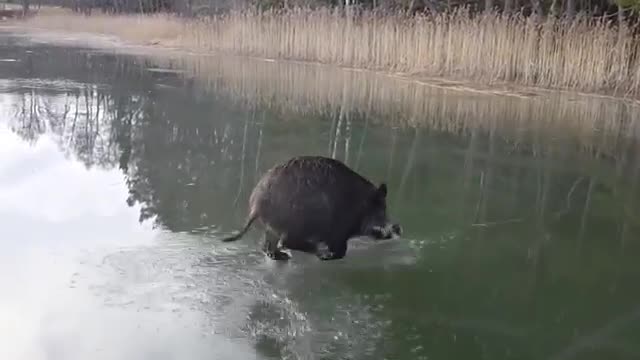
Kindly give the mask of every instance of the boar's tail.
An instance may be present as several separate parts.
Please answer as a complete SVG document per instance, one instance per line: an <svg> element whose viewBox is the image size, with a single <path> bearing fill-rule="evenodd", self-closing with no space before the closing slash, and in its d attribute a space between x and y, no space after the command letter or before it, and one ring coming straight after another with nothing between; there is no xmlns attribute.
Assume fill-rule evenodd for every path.
<svg viewBox="0 0 640 360"><path fill-rule="evenodd" d="M236 234L222 239L223 242L228 242L235 241L239 239L248 231L250 227L257 217L258 216L256 216L252 214L241 231L240 231Z"/></svg>

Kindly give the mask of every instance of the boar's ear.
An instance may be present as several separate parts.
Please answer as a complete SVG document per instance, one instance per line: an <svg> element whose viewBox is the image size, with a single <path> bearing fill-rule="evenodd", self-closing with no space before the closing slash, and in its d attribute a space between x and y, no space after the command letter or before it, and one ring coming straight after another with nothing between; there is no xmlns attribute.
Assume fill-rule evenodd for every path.
<svg viewBox="0 0 640 360"><path fill-rule="evenodd" d="M377 196L382 199L385 199L387 195L387 187L386 183L381 183L377 190Z"/></svg>

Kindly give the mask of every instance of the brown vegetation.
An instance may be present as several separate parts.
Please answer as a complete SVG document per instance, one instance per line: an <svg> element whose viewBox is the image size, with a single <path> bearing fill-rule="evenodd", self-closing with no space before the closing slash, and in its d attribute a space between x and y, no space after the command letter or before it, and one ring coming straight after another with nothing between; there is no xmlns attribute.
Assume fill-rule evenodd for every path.
<svg viewBox="0 0 640 360"><path fill-rule="evenodd" d="M463 11L423 16L383 15L368 12L350 18L337 10L326 9L312 10L296 9L291 11L258 13L253 11L234 12L204 20L193 19L183 20L171 15L106 15L78 16L65 11L47 12L29 20L28 24L42 28L110 34L137 43L159 43L196 51L218 51L276 59L292 59L383 71L472 80L483 83L506 82L524 85L610 93L637 98L640 93L640 61L637 56L640 41L624 26L617 28L603 21L577 17L572 20L560 20L552 17L538 21L533 17L487 13L475 16Z"/></svg>

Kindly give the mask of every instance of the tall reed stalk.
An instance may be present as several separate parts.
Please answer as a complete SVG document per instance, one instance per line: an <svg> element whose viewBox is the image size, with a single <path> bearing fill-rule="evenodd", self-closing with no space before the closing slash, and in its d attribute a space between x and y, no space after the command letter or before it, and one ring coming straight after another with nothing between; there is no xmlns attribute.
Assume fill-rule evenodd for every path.
<svg viewBox="0 0 640 360"><path fill-rule="evenodd" d="M517 15L503 15L495 13L472 15L465 11L412 17L401 14L380 14L369 12L352 18L334 9L296 9L286 12L235 12L203 20L185 20L169 15L141 16L118 16L96 15L88 17L77 16L69 13L43 14L30 20L31 25L47 28L112 34L131 41L154 41L197 51L220 51L268 58L298 60L427 76L440 76L486 83L503 82L525 85L595 92L607 92L636 97L640 96L640 61L637 56L640 42L625 26L617 28L604 21L580 17L570 20L549 18L539 22Z"/></svg>

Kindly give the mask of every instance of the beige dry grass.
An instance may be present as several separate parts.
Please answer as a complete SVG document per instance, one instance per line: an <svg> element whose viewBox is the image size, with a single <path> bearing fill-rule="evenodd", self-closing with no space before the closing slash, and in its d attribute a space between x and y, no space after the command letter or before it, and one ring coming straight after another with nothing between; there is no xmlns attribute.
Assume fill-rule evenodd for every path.
<svg viewBox="0 0 640 360"><path fill-rule="evenodd" d="M80 16L61 10L44 12L29 21L29 25L50 29L101 33L118 36L124 40L140 43L155 42L197 51L219 51L270 58L291 59L386 71L464 79L482 83L507 82L524 85L610 93L637 98L640 94L640 61L637 56L640 43L625 27L619 30L603 22L582 18L569 21L548 19L541 23L523 17L488 14L474 17L464 12L423 17L407 17L400 15L378 15L369 13L357 18L351 18L329 9L314 10L296 9L286 13L270 13L236 12L212 19L183 21L171 15L119 16L95 15L88 17Z"/></svg>
<svg viewBox="0 0 640 360"><path fill-rule="evenodd" d="M112 16L99 14L87 16L75 14L68 10L60 8L47 7L42 9L33 17L25 21L26 25L44 29L101 34L115 36L125 41L141 44L159 41L167 41L175 39L182 35L184 28L183 22L173 16L168 14L146 15L142 16L136 15L124 15Z"/></svg>

